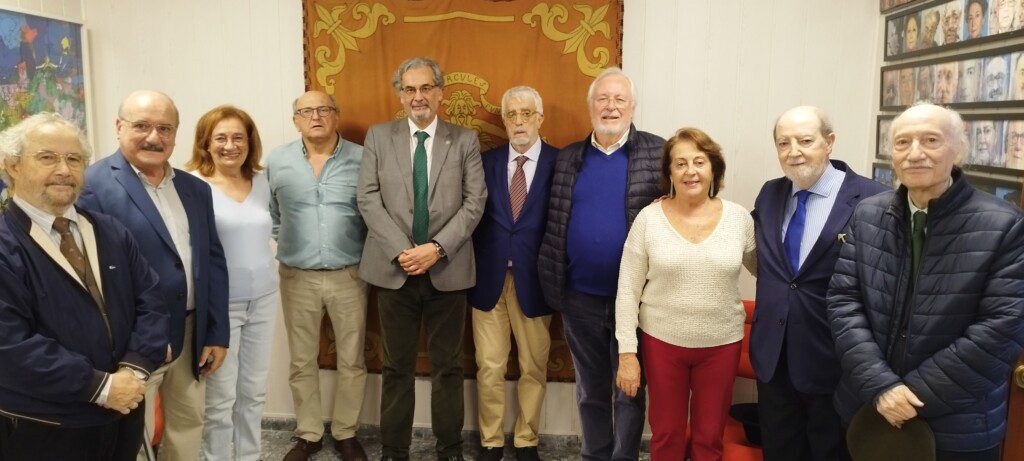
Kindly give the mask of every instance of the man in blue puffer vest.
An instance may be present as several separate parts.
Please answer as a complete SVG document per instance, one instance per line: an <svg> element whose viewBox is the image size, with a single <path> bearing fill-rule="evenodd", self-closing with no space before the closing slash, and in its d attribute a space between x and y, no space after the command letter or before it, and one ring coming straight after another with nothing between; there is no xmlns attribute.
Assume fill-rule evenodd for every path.
<svg viewBox="0 0 1024 461"><path fill-rule="evenodd" d="M897 429L912 418L922 418L934 432L938 460L998 460L1006 425L1009 368L1021 352L1024 333L1024 217L1019 209L993 196L973 189L959 166L969 149L962 118L956 112L930 104L917 104L895 118L892 125L893 169L902 184L897 191L883 193L862 202L853 215L828 293L828 315L843 374L835 396L836 408L847 423L862 405L871 405Z"/></svg>

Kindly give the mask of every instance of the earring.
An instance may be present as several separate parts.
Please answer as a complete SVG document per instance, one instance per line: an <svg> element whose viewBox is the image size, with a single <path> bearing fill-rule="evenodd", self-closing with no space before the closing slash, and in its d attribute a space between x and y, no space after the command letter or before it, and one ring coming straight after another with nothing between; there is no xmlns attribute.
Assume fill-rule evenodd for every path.
<svg viewBox="0 0 1024 461"><path fill-rule="evenodd" d="M671 182L670 180L670 187L669 196L670 198L674 198L675 194L674 187L674 182Z"/></svg>

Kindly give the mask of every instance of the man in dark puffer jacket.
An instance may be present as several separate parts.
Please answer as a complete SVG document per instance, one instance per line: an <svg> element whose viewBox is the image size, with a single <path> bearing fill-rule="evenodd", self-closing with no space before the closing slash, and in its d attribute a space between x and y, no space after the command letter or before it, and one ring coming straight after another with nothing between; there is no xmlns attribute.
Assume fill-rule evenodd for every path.
<svg viewBox="0 0 1024 461"><path fill-rule="evenodd" d="M1024 216L1007 202L973 189L957 165L969 149L962 120L956 112L929 104L914 105L893 121L893 168L903 185L897 191L884 193L863 201L853 216L828 294L828 314L843 372L835 398L836 407L847 423L862 405L871 404L894 427L919 416L933 429L939 460L997 460L1006 425L1009 368L1021 351L1024 335Z"/></svg>
<svg viewBox="0 0 1024 461"><path fill-rule="evenodd" d="M588 101L594 133L583 141L572 144L559 152L552 181L548 218L538 260L541 287L548 305L562 313L566 337L576 368L577 397L583 438L581 457L585 460L638 459L645 414L645 398L642 386L633 397L614 389L614 425L612 403L613 384L618 368L617 344L615 340L614 309L619 265L626 236L634 219L641 209L661 194L658 181L663 138L636 130L631 123L636 102L633 84L619 68L609 68L596 78L588 92ZM639 375L639 366L634 360L632 367Z"/></svg>

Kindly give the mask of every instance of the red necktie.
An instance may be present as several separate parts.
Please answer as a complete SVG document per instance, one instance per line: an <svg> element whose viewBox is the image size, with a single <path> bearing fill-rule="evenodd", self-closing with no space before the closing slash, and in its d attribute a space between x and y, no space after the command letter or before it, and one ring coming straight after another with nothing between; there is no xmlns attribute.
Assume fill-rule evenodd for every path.
<svg viewBox="0 0 1024 461"><path fill-rule="evenodd" d="M513 176L510 191L510 200L513 222L517 220L520 213L525 203L527 196L527 191L525 173L523 166L528 159L526 155L521 155L516 158L517 166Z"/></svg>

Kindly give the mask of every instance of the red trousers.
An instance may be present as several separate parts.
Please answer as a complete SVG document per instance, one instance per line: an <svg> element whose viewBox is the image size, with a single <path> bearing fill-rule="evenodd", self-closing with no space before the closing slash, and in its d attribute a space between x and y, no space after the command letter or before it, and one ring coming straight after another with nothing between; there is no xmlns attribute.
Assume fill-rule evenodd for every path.
<svg viewBox="0 0 1024 461"><path fill-rule="evenodd" d="M690 457L692 461L714 461L722 459L722 436L731 400L741 347L741 342L706 348L689 348L672 345L644 333L641 337L641 347L644 373L647 381L649 397L649 420L653 435L651 442L651 460L678 461L688 456L686 434L688 419L693 421ZM686 416L689 407L691 417Z"/></svg>

